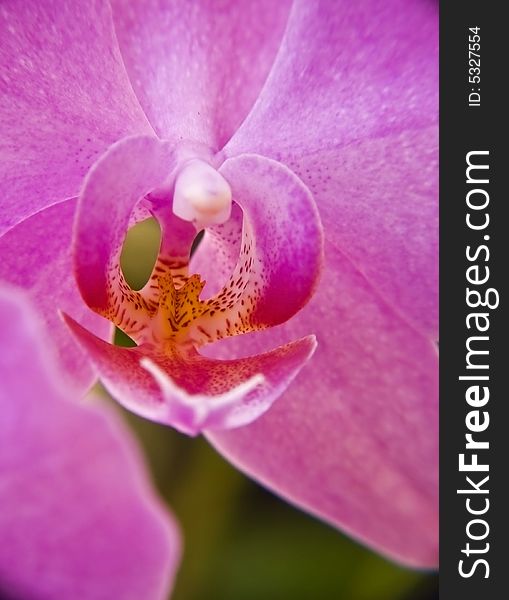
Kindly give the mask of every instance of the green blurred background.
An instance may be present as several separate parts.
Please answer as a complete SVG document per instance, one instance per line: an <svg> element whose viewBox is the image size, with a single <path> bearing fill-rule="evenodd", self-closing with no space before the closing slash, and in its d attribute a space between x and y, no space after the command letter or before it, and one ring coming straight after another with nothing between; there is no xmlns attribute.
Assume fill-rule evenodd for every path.
<svg viewBox="0 0 509 600"><path fill-rule="evenodd" d="M202 437L191 439L169 428L144 420L124 411L125 417L138 436L151 469L153 478L163 500L168 503L180 522L185 544L182 564L172 596L173 600L428 600L438 598L438 583L436 574L412 571L393 564L354 542L338 531L289 505L247 478L222 459ZM122 255L122 266L126 277L133 288L139 289L147 280L156 257L159 241L159 229L156 221L148 220L129 231ZM117 331L116 342L128 346L130 340Z"/></svg>

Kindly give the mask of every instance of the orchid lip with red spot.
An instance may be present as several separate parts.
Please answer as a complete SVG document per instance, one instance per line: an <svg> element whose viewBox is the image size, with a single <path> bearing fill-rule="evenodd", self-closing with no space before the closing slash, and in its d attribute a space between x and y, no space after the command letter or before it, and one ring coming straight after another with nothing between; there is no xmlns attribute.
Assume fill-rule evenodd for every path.
<svg viewBox="0 0 509 600"><path fill-rule="evenodd" d="M218 170L198 158L179 166L177 154L169 142L145 136L129 138L115 145L98 161L87 176L79 201L74 240L76 278L85 302L96 312L112 322L136 342L136 349L112 348L66 316L66 322L91 357L104 384L119 401L145 417L172 425L193 436L205 429L233 428L249 423L263 414L286 388L315 351L316 341L312 335L257 356L225 361L209 359L197 352L201 346L235 335L261 330L288 320L310 299L317 282L322 260L322 230L313 199L299 179L279 163L254 155L244 155L225 161ZM206 281L189 270L191 244L205 220L209 225L237 227L234 243L240 245L237 264L220 290L207 299L200 298ZM148 282L140 291L130 289L120 267L120 252L131 214L140 199L162 225L160 253ZM186 220L179 218L175 213L185 214ZM188 197L195 193L194 203Z"/></svg>

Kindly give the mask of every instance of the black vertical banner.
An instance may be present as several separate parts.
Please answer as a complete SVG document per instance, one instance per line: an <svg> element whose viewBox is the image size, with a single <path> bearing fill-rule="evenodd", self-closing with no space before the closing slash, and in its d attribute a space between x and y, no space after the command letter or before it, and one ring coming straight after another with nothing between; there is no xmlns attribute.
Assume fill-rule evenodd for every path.
<svg viewBox="0 0 509 600"><path fill-rule="evenodd" d="M509 166L506 139L509 134L507 89L509 28L502 12L505 3L473 1L441 2L440 37L440 280L441 293L440 314L441 393L440 424L440 498L441 522L440 543L440 597L444 600L497 599L509 597L509 427L507 382L509 378L509 331L502 323L508 300L506 281L509 275L509 216Z"/></svg>

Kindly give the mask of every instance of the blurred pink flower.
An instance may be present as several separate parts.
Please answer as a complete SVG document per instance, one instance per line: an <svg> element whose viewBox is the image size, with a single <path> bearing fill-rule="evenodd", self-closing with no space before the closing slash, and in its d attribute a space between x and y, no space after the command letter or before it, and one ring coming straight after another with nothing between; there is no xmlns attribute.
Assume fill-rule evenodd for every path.
<svg viewBox="0 0 509 600"><path fill-rule="evenodd" d="M179 535L174 523L156 500L144 473L138 451L128 432L111 411L69 402L68 395L58 384L58 373L50 360L43 340L45 335L24 296L17 291L1 286L0 291L0 399L2 415L0 422L0 536L0 594L2 598L109 599L165 599L179 559Z"/></svg>
<svg viewBox="0 0 509 600"><path fill-rule="evenodd" d="M69 381L83 391L93 379L86 355L111 393L129 409L193 435L202 431L238 467L277 493L398 560L423 567L437 563L436 261L437 59L436 4L425 0L286 2L131 2L4 3L1 53L3 198L0 276L30 290L47 322ZM128 288L118 262L127 227L152 213L163 228L160 255L148 284L140 292ZM107 342L111 328L104 316L136 340L138 347L124 350ZM189 264L190 244L201 227L206 234ZM325 259L319 287L322 249L323 222ZM64 326L56 310L67 314ZM85 352L73 342L69 327Z"/></svg>

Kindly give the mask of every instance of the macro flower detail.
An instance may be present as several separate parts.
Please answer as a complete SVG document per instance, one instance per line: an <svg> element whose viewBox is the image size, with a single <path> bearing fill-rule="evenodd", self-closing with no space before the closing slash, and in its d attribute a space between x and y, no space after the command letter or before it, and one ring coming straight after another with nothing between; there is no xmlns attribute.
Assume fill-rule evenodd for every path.
<svg viewBox="0 0 509 600"><path fill-rule="evenodd" d="M174 190L190 165L187 159L181 167L171 145L156 138L140 137L119 142L94 166L85 182L78 206L75 231L75 267L77 281L84 299L91 308L114 323L137 343L137 349L114 347L89 333L68 316L66 321L94 361L102 380L115 397L129 408L147 417L170 424L186 433L195 434L206 428L219 428L246 425L265 411L287 386L315 349L314 337L308 336L257 356L226 361L207 358L198 352L199 347L229 336L265 328L286 321L308 300L316 284L322 257L321 226L310 194L295 176L276 162L254 155L244 155L224 162L218 172L228 183L236 203L232 221L242 229L226 239L221 225L216 225L215 235L222 235L230 254L238 253L237 264L220 290L205 301L200 298L205 282L189 271L190 250L196 234L195 222L185 222L172 213ZM152 275L142 291L132 291L126 282L120 266L120 253L131 215L140 198L162 225L161 249ZM290 244L287 235L288 223L296 223ZM195 188L200 181L199 172L191 182ZM233 227L228 209L226 221L228 229ZM166 174L173 168L176 174L173 179Z"/></svg>
<svg viewBox="0 0 509 600"><path fill-rule="evenodd" d="M129 410L192 435L202 432L231 463L284 498L395 559L416 566L435 566L437 558L437 175L437 9L427 0L250 2L177 1L43 2L3 3L0 66L2 137L0 278L27 289L48 326L66 384L83 393L98 375L111 394ZM159 256L147 283L140 291L129 288L119 262L127 229L152 214L162 227ZM138 344L128 349L111 344L113 323ZM191 248L200 230L205 234L191 257Z"/></svg>
<svg viewBox="0 0 509 600"><path fill-rule="evenodd" d="M82 599L117 598L128 599L165 598L179 561L180 547L179 533L173 519L163 510L150 487L131 435L111 410L71 402L68 393L58 382L58 371L48 358L44 343L44 332L23 293L3 286L0 290L0 399L2 410L0 425L0 530L3 542L0 549L0 593L3 598L78 598Z"/></svg>

